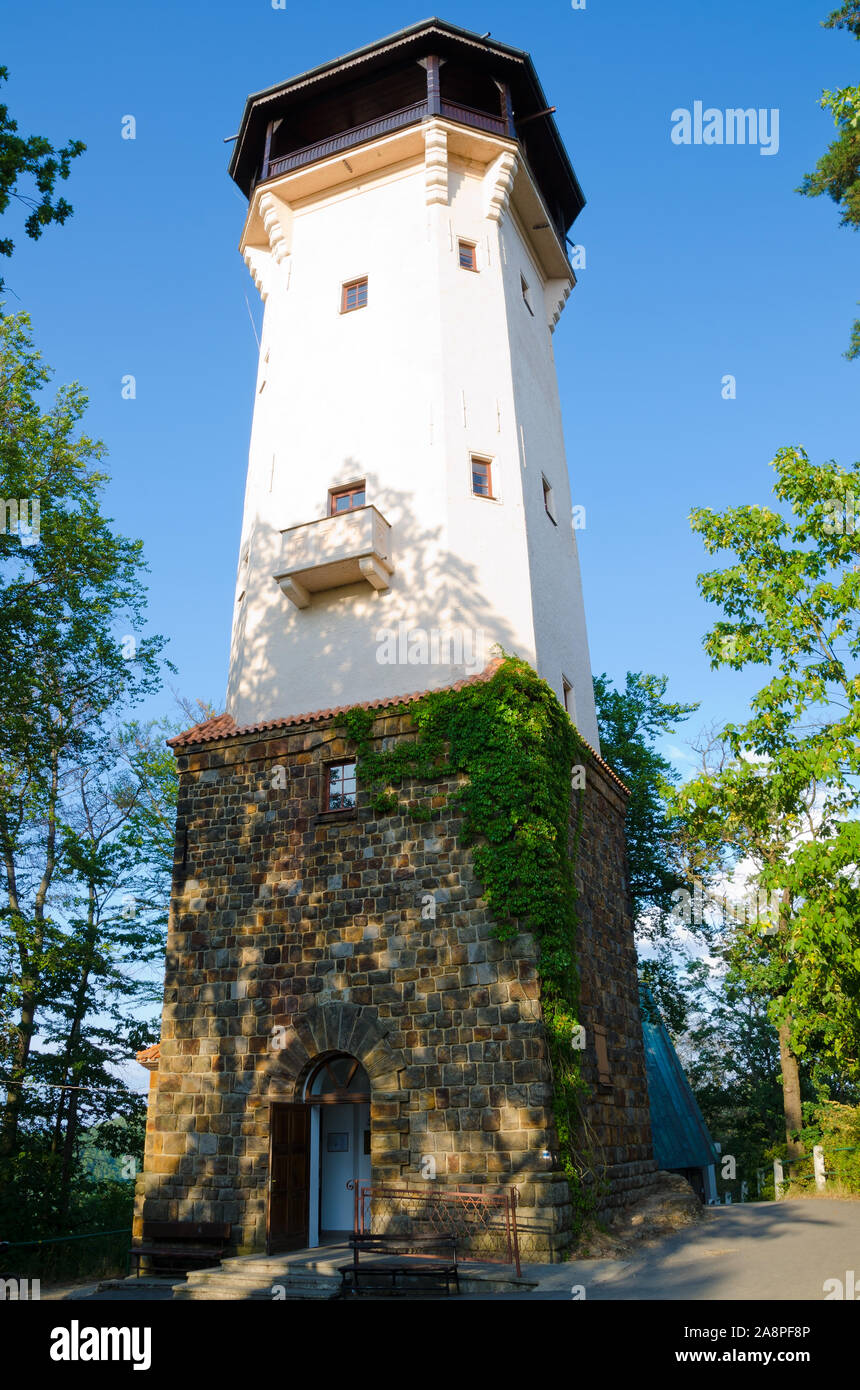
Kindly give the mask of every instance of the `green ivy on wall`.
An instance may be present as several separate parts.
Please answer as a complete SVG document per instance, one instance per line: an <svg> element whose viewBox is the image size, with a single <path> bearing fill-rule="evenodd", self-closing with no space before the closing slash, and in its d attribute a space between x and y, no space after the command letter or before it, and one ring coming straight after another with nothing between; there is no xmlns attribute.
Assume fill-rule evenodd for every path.
<svg viewBox="0 0 860 1390"><path fill-rule="evenodd" d="M414 739L399 738L389 750L373 748L370 734L378 712L356 707L345 714L342 727L357 747L357 776L380 816L400 809L417 821L428 820L442 810L441 805L401 804L398 792L404 781L436 782L459 773L465 777L448 799L463 812L461 843L468 846L500 939L508 941L523 931L535 934L540 946L541 999L553 1077L553 1108L562 1161L576 1210L583 1215L594 1206L594 1183L582 1184L582 1148L577 1143L580 1100L587 1088L580 1074L580 1053L572 1044L578 1008L578 976L575 957L576 906L575 866L582 821L584 791L580 789L577 821L572 846L570 832L571 768L588 762L588 751L550 687L522 660L506 656L489 680L429 693L414 703L390 709L385 713L408 717L415 729Z"/></svg>

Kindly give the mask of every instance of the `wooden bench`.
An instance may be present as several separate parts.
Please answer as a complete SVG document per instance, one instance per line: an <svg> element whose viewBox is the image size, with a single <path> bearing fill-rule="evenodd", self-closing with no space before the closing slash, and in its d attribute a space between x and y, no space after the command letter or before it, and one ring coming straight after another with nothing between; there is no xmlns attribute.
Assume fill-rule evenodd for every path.
<svg viewBox="0 0 860 1390"><path fill-rule="evenodd" d="M190 1268L218 1265L229 1242L231 1230L231 1223L215 1223L146 1221L143 1225L142 1243L131 1248L130 1256L136 1263L136 1273L139 1278L141 1258L150 1259L156 1268L167 1268L169 1272L186 1274Z"/></svg>
<svg viewBox="0 0 860 1390"><path fill-rule="evenodd" d="M398 1290L397 1280L401 1279L400 1292L406 1289L405 1279L432 1280L440 1287L444 1284L446 1295L450 1296L452 1281L459 1294L459 1274L457 1260L457 1237L445 1235L390 1235L350 1234L349 1239L353 1257L351 1264L339 1267L342 1294L358 1294L361 1286L379 1288L389 1279L392 1293ZM360 1256L389 1256L421 1253L425 1251L432 1254L448 1252L448 1257L443 1260L424 1263L418 1260L397 1262L387 1258L360 1262Z"/></svg>

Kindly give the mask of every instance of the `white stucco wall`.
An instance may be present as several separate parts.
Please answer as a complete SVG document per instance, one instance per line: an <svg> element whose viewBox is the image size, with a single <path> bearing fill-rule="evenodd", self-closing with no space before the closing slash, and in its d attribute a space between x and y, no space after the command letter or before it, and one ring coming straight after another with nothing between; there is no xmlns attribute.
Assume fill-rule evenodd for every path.
<svg viewBox="0 0 860 1390"><path fill-rule="evenodd" d="M277 197L252 208L242 248L266 301L245 503L227 706L239 724L443 685L483 668L497 644L531 661L561 696L562 671L574 683L578 726L590 742L597 744L579 575L570 523L570 499L547 305L541 284L546 274L532 260L511 208L497 218L507 183L500 172L496 200L490 198L500 143L436 123L434 171L425 163L422 134L382 142L321 172L267 186ZM376 592L364 581L313 595L304 609L290 603L273 576L283 568L281 531L326 516L330 488L364 479L368 499L390 523L394 569L388 591ZM407 659L424 654L400 640L400 661L382 661L381 632L438 634L429 664ZM471 494L471 452L492 458L495 501ZM340 313L341 283L367 275L368 308ZM477 243L478 274L458 267L460 237ZM554 528L544 512L541 471L554 486L559 525ZM447 202L439 201L439 142L448 139ZM535 317L523 305L518 275L527 262Z"/></svg>

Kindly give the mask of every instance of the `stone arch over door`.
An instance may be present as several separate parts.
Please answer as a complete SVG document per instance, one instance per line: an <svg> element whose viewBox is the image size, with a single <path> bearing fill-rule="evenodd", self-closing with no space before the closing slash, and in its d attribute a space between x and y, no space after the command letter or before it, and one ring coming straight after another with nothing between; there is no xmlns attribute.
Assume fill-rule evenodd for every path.
<svg viewBox="0 0 860 1390"><path fill-rule="evenodd" d="M393 1048L377 1018L365 1007L344 1002L329 1002L312 1008L294 1017L281 1039L276 1037L261 1077L264 1092L271 1097L300 1100L307 1075L320 1058L330 1053L348 1053L359 1061L370 1078L372 1092L400 1090L399 1072L407 1065L401 1050Z"/></svg>
<svg viewBox="0 0 860 1390"><path fill-rule="evenodd" d="M324 1158L322 1148L325 1126L343 1106L326 1106L327 1120L321 1119L321 1107L308 1095L307 1084L327 1058L349 1056L363 1067L371 1096L400 1091L399 1073L406 1064L401 1051L393 1047L375 1015L362 1006L341 1002L318 1005L293 1018L291 1025L273 1036L274 1045L257 1073L257 1102L268 1112L269 1144L268 1173L267 1248L270 1252L308 1244L313 1248L335 1231L352 1228L352 1197L341 1203L337 1173L325 1169L339 1163L334 1150ZM352 1113L335 1127L354 1131L349 1152L355 1157L359 1153ZM356 1125L371 1127L371 1105L364 1101L365 1118L356 1115ZM336 1226L322 1224L327 1210L331 1214L337 1209ZM335 1201L327 1200L325 1194L338 1191ZM352 1177L361 1176L361 1160Z"/></svg>

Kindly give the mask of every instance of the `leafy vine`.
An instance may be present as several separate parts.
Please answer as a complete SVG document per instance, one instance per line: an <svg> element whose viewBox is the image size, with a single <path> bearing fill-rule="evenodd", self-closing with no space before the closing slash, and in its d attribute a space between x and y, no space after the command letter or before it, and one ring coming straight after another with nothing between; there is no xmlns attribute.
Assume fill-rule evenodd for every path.
<svg viewBox="0 0 860 1390"><path fill-rule="evenodd" d="M410 718L415 737L400 738L389 748L375 748L370 734L378 713L358 706L346 712L341 725L357 749L357 776L377 814L384 815L400 809L417 822L439 817L446 802L434 796L429 805L413 801L401 806L399 791L405 781L436 782L457 775L463 778L446 800L462 812L461 842L470 848L499 939L508 941L524 930L535 934L540 944L541 1001L553 1082L553 1111L561 1159L579 1219L593 1209L596 1191L576 1136L581 1127L581 1101L588 1088L580 1072L580 1053L573 1045L579 996L575 951L576 911L575 868L583 821L584 794L580 778L575 829L570 833L571 767L588 762L588 751L550 687L522 660L507 656L488 680L430 693L413 703L389 709L387 713Z"/></svg>

